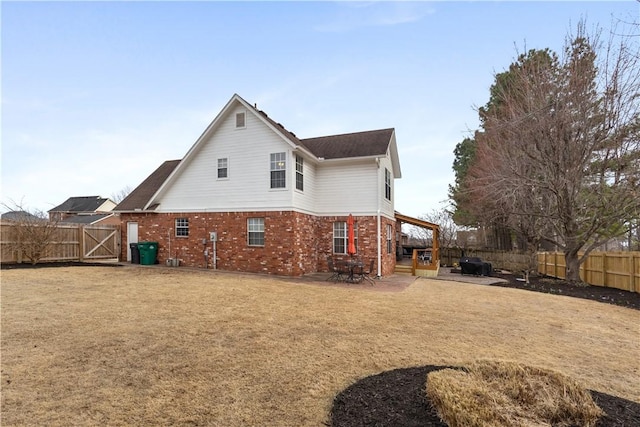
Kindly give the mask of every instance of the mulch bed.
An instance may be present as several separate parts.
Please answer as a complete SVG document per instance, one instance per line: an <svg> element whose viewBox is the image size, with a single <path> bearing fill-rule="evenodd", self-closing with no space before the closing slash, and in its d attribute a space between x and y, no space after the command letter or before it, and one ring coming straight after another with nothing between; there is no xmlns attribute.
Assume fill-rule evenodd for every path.
<svg viewBox="0 0 640 427"><path fill-rule="evenodd" d="M517 276L510 274L495 273L491 276L507 280L507 283L496 283L491 286L507 287L539 292L548 293L592 300L634 309L640 310L640 293L605 287L582 284L573 284L564 280L543 276L531 276L529 284L519 280Z"/></svg>
<svg viewBox="0 0 640 427"><path fill-rule="evenodd" d="M439 418L426 397L425 390L427 373L447 367L429 365L418 367L392 370L362 379L349 387L335 397L330 415L330 427L355 427L359 426L448 427ZM507 283L497 283L489 286L507 287L587 299L640 310L640 294L616 289L597 286L575 285L563 280L539 276L531 277L529 285L511 274L495 273L493 276L505 279ZM596 391L590 390L595 403L607 414L599 420L595 427L619 427L640 426L640 404L635 402Z"/></svg>
<svg viewBox="0 0 640 427"><path fill-rule="evenodd" d="M25 269L40 268L61 267L84 266L114 267L118 267L122 266L121 264L113 263L86 262L72 261L63 261L59 262L44 262L38 263L34 265L29 262L17 263L4 263L0 264L0 269L6 270L13 269Z"/></svg>
<svg viewBox="0 0 640 427"><path fill-rule="evenodd" d="M381 426L424 427L448 427L439 418L426 397L425 390L427 374L432 371L446 368L446 366L426 366L392 370L362 379L349 387L335 397L331 411L329 425L335 427ZM594 391L590 391L595 402L607 414L598 421L595 427L621 427L640 426L640 404L628 400Z"/></svg>

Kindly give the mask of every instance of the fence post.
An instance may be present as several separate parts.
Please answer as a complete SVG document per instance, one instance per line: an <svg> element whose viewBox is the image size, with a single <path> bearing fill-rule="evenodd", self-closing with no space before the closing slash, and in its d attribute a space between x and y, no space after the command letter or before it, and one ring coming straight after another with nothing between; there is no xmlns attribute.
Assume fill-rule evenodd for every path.
<svg viewBox="0 0 640 427"><path fill-rule="evenodd" d="M635 279L635 254L634 252L630 252L629 258L630 264L630 291L636 293L637 289L635 285L636 280Z"/></svg>
<svg viewBox="0 0 640 427"><path fill-rule="evenodd" d="M84 226L78 226L78 233L79 233L78 237L79 253L78 252L79 261L82 262L84 261L85 245L85 239Z"/></svg>
<svg viewBox="0 0 640 427"><path fill-rule="evenodd" d="M602 252L602 257L603 281L603 285L604 287L608 287L607 280L607 257L606 252Z"/></svg>

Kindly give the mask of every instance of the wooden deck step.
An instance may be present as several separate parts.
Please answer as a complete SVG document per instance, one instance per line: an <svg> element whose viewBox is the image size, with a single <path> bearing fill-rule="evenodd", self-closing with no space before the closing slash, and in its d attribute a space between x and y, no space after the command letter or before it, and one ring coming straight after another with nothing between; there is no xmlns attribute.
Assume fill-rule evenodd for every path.
<svg viewBox="0 0 640 427"><path fill-rule="evenodd" d="M409 265L396 264L395 269L395 274L404 274L411 275L412 273L412 267L413 266Z"/></svg>

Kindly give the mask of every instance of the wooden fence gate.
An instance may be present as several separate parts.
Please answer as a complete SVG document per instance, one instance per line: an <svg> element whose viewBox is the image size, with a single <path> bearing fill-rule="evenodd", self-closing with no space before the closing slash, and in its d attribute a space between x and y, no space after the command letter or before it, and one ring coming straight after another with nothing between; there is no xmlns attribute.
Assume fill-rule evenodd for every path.
<svg viewBox="0 0 640 427"><path fill-rule="evenodd" d="M87 259L95 259L118 258L120 251L120 230L119 226L110 227L108 226L85 226L80 228L82 233L81 240L81 246L79 252L81 254L80 261Z"/></svg>

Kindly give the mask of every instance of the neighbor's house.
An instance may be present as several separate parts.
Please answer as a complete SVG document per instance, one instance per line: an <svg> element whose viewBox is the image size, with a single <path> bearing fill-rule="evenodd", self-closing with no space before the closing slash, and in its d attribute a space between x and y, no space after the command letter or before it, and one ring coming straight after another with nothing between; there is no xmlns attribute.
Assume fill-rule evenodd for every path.
<svg viewBox="0 0 640 427"><path fill-rule="evenodd" d="M56 221L62 223L82 224L91 225L116 225L120 224L120 220L113 211L116 205L111 199L98 196L83 196L79 197L71 197L61 204L48 211L50 221Z"/></svg>
<svg viewBox="0 0 640 427"><path fill-rule="evenodd" d="M401 176L394 128L301 139L239 96L234 95L182 159L166 161L113 209L121 215L122 227L122 258L131 259L130 244L140 241L159 242L159 263L171 258L179 258L181 265L239 271L294 275L327 270L327 256L347 257L347 218L350 213L355 217L357 256L367 260L374 259L378 275L392 274L395 266L396 222L394 214L394 180Z"/></svg>

